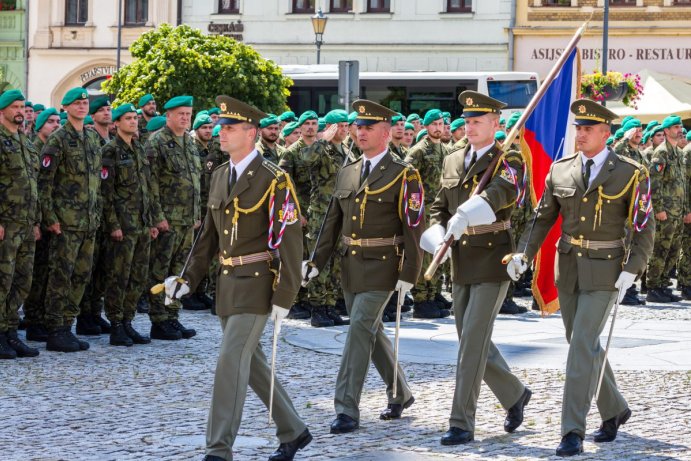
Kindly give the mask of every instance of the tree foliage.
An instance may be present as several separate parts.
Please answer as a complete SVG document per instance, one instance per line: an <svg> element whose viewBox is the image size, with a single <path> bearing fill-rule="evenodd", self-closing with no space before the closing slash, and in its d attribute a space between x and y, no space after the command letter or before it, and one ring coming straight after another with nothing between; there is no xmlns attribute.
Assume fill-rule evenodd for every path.
<svg viewBox="0 0 691 461"><path fill-rule="evenodd" d="M152 93L160 106L173 96L185 94L194 96L195 111L215 106L214 98L222 93L234 97L267 112L280 112L285 110L289 87L293 82L282 74L280 68L273 62L264 59L251 47L226 36L208 36L186 25L174 27L164 23L158 28L143 34L129 47L134 61L122 68L103 84L104 91L115 96L114 105L129 102L135 102L146 93Z"/></svg>

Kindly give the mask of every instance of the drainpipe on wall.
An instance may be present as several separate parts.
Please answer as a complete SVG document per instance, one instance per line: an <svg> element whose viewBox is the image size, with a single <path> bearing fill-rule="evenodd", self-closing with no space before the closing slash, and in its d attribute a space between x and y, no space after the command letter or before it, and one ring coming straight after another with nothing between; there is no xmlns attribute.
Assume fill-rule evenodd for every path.
<svg viewBox="0 0 691 461"><path fill-rule="evenodd" d="M508 35L508 54L509 60L508 71L514 71L514 29L516 22L516 4L518 0L511 0L511 14Z"/></svg>
<svg viewBox="0 0 691 461"><path fill-rule="evenodd" d="M24 9L25 13L24 20L24 56L25 63L24 80L24 91L28 96L29 90L28 86L29 76L29 16L30 0L24 0Z"/></svg>

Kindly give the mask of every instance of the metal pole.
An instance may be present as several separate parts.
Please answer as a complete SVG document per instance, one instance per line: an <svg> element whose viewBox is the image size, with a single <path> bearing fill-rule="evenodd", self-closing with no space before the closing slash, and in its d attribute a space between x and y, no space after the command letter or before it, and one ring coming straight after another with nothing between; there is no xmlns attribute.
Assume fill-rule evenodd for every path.
<svg viewBox="0 0 691 461"><path fill-rule="evenodd" d="M122 24L122 6L123 2L122 0L118 0L118 18L117 25L118 29L117 38L117 50L116 67L116 71L119 71L121 64L121 46Z"/></svg>
<svg viewBox="0 0 691 461"><path fill-rule="evenodd" d="M349 106L350 104L350 98L349 100L350 92L350 78L349 80L350 72L350 61L346 61L345 67L346 73L345 71L346 76L345 81L345 96L344 94L345 110L346 112L350 112Z"/></svg>
<svg viewBox="0 0 691 461"><path fill-rule="evenodd" d="M603 46L602 67L602 71L603 75L606 75L608 70L608 33L609 11L609 0L605 0L604 4L603 27ZM606 101L603 100L601 105L606 106Z"/></svg>
<svg viewBox="0 0 691 461"><path fill-rule="evenodd" d="M321 41L317 38L316 42L317 48L317 64L320 64L320 55Z"/></svg>

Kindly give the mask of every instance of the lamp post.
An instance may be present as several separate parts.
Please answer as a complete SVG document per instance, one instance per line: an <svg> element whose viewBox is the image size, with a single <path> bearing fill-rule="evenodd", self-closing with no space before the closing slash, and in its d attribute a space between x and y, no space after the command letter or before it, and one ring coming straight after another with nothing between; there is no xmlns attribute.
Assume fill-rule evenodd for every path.
<svg viewBox="0 0 691 461"><path fill-rule="evenodd" d="M606 76L608 69L608 39L609 17L609 0L605 0L604 4L603 21L603 39L602 74ZM602 100L601 104L606 107L606 101Z"/></svg>
<svg viewBox="0 0 691 461"><path fill-rule="evenodd" d="M323 13L320 7L317 12L311 19L313 28L315 35L315 43L317 47L317 64L320 64L320 50L323 43L323 36L328 18Z"/></svg>

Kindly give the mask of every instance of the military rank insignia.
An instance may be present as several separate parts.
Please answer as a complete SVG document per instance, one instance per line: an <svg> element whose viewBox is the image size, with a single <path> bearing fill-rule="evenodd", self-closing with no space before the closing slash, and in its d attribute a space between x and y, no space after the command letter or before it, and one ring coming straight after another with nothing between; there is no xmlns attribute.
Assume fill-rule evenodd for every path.
<svg viewBox="0 0 691 461"><path fill-rule="evenodd" d="M175 148L175 142L171 140L171 141L168 142L167 145L168 148Z"/></svg>
<svg viewBox="0 0 691 461"><path fill-rule="evenodd" d="M207 170L209 171L213 170L213 165L215 164L211 160L207 162L206 165Z"/></svg>
<svg viewBox="0 0 691 461"><path fill-rule="evenodd" d="M420 210L421 206L421 194L419 193L411 193L408 199L408 209L412 211L418 212Z"/></svg>
<svg viewBox="0 0 691 461"><path fill-rule="evenodd" d="M298 213L294 203L290 202L286 202L279 211L279 220L288 224L294 224L298 219Z"/></svg>
<svg viewBox="0 0 691 461"><path fill-rule="evenodd" d="M46 169L50 167L52 163L52 157L49 155L44 155L41 163L44 169L45 167Z"/></svg>

